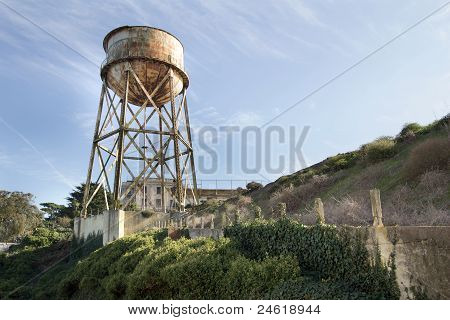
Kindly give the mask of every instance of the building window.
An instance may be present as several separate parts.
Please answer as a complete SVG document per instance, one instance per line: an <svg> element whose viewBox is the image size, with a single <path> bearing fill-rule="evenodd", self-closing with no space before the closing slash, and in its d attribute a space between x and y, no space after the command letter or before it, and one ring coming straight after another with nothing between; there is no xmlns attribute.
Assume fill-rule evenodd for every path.
<svg viewBox="0 0 450 320"><path fill-rule="evenodd" d="M156 199L156 204L157 208L161 208L162 203L161 205L161 199Z"/></svg>
<svg viewBox="0 0 450 320"><path fill-rule="evenodd" d="M170 208L173 208L173 200L170 200Z"/></svg>
<svg viewBox="0 0 450 320"><path fill-rule="evenodd" d="M161 194L161 187L156 187L156 194L159 194L157 195Z"/></svg>

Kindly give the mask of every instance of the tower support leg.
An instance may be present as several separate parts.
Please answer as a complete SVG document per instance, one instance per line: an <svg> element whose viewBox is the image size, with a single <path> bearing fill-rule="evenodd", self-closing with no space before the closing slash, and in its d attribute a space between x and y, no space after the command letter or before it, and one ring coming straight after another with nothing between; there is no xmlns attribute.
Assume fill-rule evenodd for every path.
<svg viewBox="0 0 450 320"><path fill-rule="evenodd" d="M116 162L114 183L113 200L114 209L117 210L120 208L121 183L122 166L124 153L123 151L125 130L125 114L128 102L129 78L129 71L126 71L126 75L125 94L122 100L120 115L119 125L118 140L118 145Z"/></svg>
<svg viewBox="0 0 450 320"><path fill-rule="evenodd" d="M102 112L103 107L103 103L106 87L102 85L101 93L96 120L93 142L91 149L87 175L83 198L82 209L80 213L80 217L87 217L87 204L89 196L93 165L96 151L97 147L97 139L99 135L99 130Z"/></svg>
<svg viewBox="0 0 450 320"><path fill-rule="evenodd" d="M173 139L175 163L176 179L175 184L176 182L176 195L178 207L179 211L184 211L184 203L182 185L182 181L180 163L179 137L178 134L178 124L176 108L174 98L175 100L173 89L173 71L171 68L170 73L170 88L171 106L172 128Z"/></svg>

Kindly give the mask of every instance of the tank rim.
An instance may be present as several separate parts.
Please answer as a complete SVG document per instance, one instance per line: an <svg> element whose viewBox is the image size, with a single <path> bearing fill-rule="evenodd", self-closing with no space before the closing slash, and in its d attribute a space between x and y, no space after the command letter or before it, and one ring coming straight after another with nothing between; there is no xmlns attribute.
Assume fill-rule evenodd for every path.
<svg viewBox="0 0 450 320"><path fill-rule="evenodd" d="M107 33L105 37L104 36L103 45L104 50L107 54L107 43L112 35L124 29L133 28L144 28L156 30L163 32L171 36L177 40L183 48L183 53L184 51L184 46L182 42L176 36L169 32L165 30L155 27L145 26L141 25L133 26L126 25L115 28L108 33Z"/></svg>
<svg viewBox="0 0 450 320"><path fill-rule="evenodd" d="M143 56L137 56L135 57L131 57L123 58L111 61L112 62L107 63L101 67L100 74L101 79L105 79L107 73L109 68L114 65L120 63L121 63L132 60L142 60L155 62L164 64L175 69L175 71L179 73L181 76L183 80L183 85L185 89L187 89L189 85L189 78L186 72L178 67L165 61L154 58L151 58Z"/></svg>

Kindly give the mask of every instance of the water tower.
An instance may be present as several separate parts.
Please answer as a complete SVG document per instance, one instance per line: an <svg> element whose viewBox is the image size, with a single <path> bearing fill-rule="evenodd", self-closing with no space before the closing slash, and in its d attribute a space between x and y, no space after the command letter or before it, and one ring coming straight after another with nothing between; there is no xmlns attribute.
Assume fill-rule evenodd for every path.
<svg viewBox="0 0 450 320"><path fill-rule="evenodd" d="M178 211L183 211L189 196L196 204L197 196L196 179L186 93L189 83L189 79L184 69L183 47L180 41L168 32L155 28L143 26L122 26L107 34L103 42L106 58L101 67L102 85L93 141L90 157L81 214L84 218L89 212L89 205L98 192L102 192L104 197L107 209L126 209L134 200L150 180L159 183L162 202L162 210L166 210L167 193L175 200L174 205Z"/></svg>

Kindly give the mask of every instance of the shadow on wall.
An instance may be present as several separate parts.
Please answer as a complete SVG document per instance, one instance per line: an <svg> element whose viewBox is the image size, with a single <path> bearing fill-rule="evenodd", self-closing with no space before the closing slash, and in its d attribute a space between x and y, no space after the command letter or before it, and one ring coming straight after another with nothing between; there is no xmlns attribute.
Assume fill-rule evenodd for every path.
<svg viewBox="0 0 450 320"><path fill-rule="evenodd" d="M72 238L70 253L70 260L78 260L88 255L94 251L102 247L103 245L103 234L100 230L99 232L89 234L85 239L83 238L78 239L75 237Z"/></svg>

